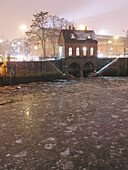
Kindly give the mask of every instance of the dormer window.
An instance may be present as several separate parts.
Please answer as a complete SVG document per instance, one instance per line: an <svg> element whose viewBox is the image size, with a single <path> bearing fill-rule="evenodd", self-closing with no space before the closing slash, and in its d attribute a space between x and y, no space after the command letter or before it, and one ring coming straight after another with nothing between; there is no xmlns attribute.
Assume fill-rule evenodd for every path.
<svg viewBox="0 0 128 170"><path fill-rule="evenodd" d="M75 36L72 32L71 35L71 39L75 39Z"/></svg>
<svg viewBox="0 0 128 170"><path fill-rule="evenodd" d="M87 38L88 39L92 39L92 38L89 34Z"/></svg>

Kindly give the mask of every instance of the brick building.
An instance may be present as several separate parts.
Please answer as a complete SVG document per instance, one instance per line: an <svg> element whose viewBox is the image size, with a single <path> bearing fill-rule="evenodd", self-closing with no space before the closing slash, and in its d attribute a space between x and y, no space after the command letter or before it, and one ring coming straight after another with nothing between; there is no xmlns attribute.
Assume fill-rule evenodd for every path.
<svg viewBox="0 0 128 170"><path fill-rule="evenodd" d="M59 57L61 58L65 58L65 64L68 68L68 72L76 76L78 76L81 74L83 74L85 76L90 72L94 71L96 67L97 63L97 39L93 30L83 30L85 31L79 30L73 30L69 29L71 30L63 30L60 32L59 39Z"/></svg>

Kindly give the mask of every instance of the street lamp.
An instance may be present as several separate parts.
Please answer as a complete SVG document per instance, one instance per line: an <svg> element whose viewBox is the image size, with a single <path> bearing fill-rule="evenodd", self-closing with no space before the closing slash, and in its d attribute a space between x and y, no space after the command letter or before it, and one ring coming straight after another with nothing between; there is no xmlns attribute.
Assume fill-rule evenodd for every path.
<svg viewBox="0 0 128 170"><path fill-rule="evenodd" d="M79 30L85 30L86 28L86 26L84 25L80 25L79 28Z"/></svg>
<svg viewBox="0 0 128 170"><path fill-rule="evenodd" d="M3 41L4 40L0 39L0 52L1 56L0 57L3 62L3 49L2 45Z"/></svg>
<svg viewBox="0 0 128 170"><path fill-rule="evenodd" d="M0 38L0 44L4 43L3 42L2 38L1 40Z"/></svg>
<svg viewBox="0 0 128 170"><path fill-rule="evenodd" d="M24 24L20 26L20 29L22 32L23 45L23 55L25 51L24 50L24 35L25 31L27 28L28 27Z"/></svg>
<svg viewBox="0 0 128 170"><path fill-rule="evenodd" d="M124 50L124 52L127 56L128 52L128 29L127 31L123 30L122 30L126 35L126 44Z"/></svg>

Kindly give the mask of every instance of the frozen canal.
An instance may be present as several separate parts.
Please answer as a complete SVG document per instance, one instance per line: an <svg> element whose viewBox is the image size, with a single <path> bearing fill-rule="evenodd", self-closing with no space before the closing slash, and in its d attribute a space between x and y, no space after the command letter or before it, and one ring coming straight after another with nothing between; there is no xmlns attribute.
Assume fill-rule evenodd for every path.
<svg viewBox="0 0 128 170"><path fill-rule="evenodd" d="M98 78L92 78L94 79L89 79L64 83L31 83L26 85L22 85L6 87L0 87L0 170L17 170L21 169L26 170L47 170L51 169L58 170L64 169L79 170L116 170L114 169L124 170L128 169L128 79L116 80L110 80Z"/></svg>

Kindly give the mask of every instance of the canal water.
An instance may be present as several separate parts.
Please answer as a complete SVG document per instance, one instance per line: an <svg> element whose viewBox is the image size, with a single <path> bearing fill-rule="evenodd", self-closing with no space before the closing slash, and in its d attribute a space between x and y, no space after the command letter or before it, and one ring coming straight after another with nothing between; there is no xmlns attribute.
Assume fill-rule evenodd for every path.
<svg viewBox="0 0 128 170"><path fill-rule="evenodd" d="M118 77L106 76L102 76L101 78L113 80L128 80L128 77Z"/></svg>
<svg viewBox="0 0 128 170"><path fill-rule="evenodd" d="M80 169L85 170L96 169L118 169L123 170L128 169L128 119L127 115L128 111L128 106L127 102L128 96L128 80L124 81L113 80L109 78L91 78L93 79L71 80L73 81L62 80L44 83L45 82L40 82L10 86L0 87L0 169L31 169L35 170L39 169L43 170L48 169L72 169L76 170Z"/></svg>

